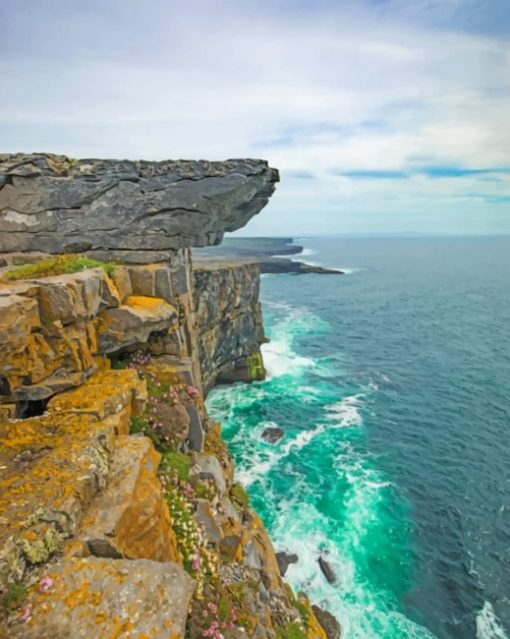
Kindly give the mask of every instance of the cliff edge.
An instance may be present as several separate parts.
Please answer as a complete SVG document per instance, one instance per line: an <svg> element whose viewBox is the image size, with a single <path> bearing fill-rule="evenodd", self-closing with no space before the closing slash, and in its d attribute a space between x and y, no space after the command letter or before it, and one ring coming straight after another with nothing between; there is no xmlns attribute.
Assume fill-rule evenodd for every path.
<svg viewBox="0 0 510 639"><path fill-rule="evenodd" d="M140 230L130 247L113 199L111 215L120 226L118 237L98 229L108 218L107 193L97 196L97 186L116 166L112 190L128 188L117 181L121 166L138 167L138 176L154 164L96 162L87 168L94 197L85 201L73 195L74 181L86 185L89 179L72 177L78 164L80 176L88 163L59 157L59 166L45 166L56 157L38 154L4 170L1 216L0 247L5 265L0 270L0 632L0 638L57 638L180 639L338 639L338 633L320 625L320 612L283 582L271 541L242 486L235 482L233 463L221 436L221 426L208 417L202 394L218 379L258 379L262 373L259 347L263 337L258 298L258 268L250 264L192 270L190 244L218 239L228 225L237 224L256 213L274 185L274 171L261 161L239 161L215 164L216 193L232 192L232 183L244 183L235 199L220 206L213 195L207 234L198 234L183 207L178 215L158 208L159 226L150 228L168 246L147 249L146 215L126 217L126 225ZM204 196L201 178L193 179L198 164L204 172L206 163L187 163L184 179L183 163L165 163L165 182L173 165L192 204ZM71 227L91 244L65 244L65 255L56 238L71 241ZM57 210L64 226L44 226ZM35 216L36 224L28 225L15 216ZM255 167L255 177L246 175L245 167ZM72 175L55 176L64 166ZM173 220L172 234L162 220ZM34 253L36 247L58 255ZM67 201L68 209L52 208Z"/></svg>

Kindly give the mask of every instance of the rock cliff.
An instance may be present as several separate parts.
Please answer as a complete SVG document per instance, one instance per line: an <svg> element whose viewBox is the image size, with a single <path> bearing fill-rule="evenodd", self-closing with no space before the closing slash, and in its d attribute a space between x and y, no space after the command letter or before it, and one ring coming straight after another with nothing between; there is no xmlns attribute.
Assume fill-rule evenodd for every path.
<svg viewBox="0 0 510 639"><path fill-rule="evenodd" d="M259 297L260 274L257 264L247 262L207 264L201 262L193 265L194 301L194 310L197 326L199 356L203 385L205 394L216 383L240 381L248 382L262 379L266 376L259 347L265 340Z"/></svg>
<svg viewBox="0 0 510 639"><path fill-rule="evenodd" d="M235 482L231 457L221 437L221 427L209 419L201 395L217 379L247 379L260 374L249 357L258 355L263 333L258 302L258 275L253 265L192 269L188 244L201 240L180 214L181 233L170 256L168 246L155 252L166 261L146 264L101 262L84 255L43 256L23 252L33 246L60 251L51 232L38 226L31 240L25 229L0 233L5 265L0 274L0 638L102 638L325 639L328 635L304 594L295 595L282 580L273 547L242 486ZM8 186L9 210L41 219L69 191L67 203L72 211L74 188L51 195L54 181L76 179L49 175L45 164L55 157L38 155L10 171L0 195ZM210 233L219 238L228 224L237 224L260 208L265 187L253 187L251 197L224 201L224 209L211 207ZM238 181L251 180L242 170L258 166L270 182L271 170L255 160L224 164L226 185L213 187L216 193L225 193ZM97 162L88 169L100 182L115 166L115 176L136 166L140 176L154 164ZM79 237L95 237L94 197L80 204ZM201 178L193 179L193 170L219 172L217 165L187 163L188 178L202 196ZM12 171L25 173L29 207L23 208L23 192ZM120 232L114 254L130 254ZM59 161L72 175L77 165L60 157ZM182 163L165 163L165 171L176 170L183 171ZM38 201L39 213L26 212ZM57 226L55 232L70 237Z"/></svg>

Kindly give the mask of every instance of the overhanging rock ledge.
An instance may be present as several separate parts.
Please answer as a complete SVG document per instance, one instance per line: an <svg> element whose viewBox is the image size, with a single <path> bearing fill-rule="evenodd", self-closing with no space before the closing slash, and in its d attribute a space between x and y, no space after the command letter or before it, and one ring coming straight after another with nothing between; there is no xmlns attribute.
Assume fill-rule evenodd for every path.
<svg viewBox="0 0 510 639"><path fill-rule="evenodd" d="M75 160L61 155L37 153L33 154L0 154L0 252L86 253L90 257L136 263L153 263L167 260L180 248L206 246L220 243L225 232L234 231L242 227L265 206L279 179L278 171L269 167L266 161L254 159L233 159L220 162L169 160L155 162L141 161L85 159Z"/></svg>

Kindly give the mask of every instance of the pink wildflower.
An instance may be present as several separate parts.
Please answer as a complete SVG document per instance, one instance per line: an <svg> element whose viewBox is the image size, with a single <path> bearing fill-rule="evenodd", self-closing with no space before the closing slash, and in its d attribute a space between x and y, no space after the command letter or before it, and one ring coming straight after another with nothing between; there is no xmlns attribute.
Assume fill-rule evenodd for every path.
<svg viewBox="0 0 510 639"><path fill-rule="evenodd" d="M40 592L46 592L50 590L52 588L53 584L53 580L49 577L47 576L42 579L39 583L39 588Z"/></svg>
<svg viewBox="0 0 510 639"><path fill-rule="evenodd" d="M200 570L201 562L201 560L200 553L197 551L192 563L192 569L196 571Z"/></svg>
<svg viewBox="0 0 510 639"><path fill-rule="evenodd" d="M215 614L216 614L218 609L216 605L217 604L212 603L208 603L207 606L212 613Z"/></svg>
<svg viewBox="0 0 510 639"><path fill-rule="evenodd" d="M31 615L31 611L30 607L25 607L19 616L18 619L20 622L24 622L28 620Z"/></svg>

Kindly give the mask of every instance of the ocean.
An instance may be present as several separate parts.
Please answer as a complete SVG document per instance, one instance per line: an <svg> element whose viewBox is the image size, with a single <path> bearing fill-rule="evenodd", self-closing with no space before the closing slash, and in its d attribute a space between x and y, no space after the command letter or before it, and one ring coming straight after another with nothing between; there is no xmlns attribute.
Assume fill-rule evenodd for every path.
<svg viewBox="0 0 510 639"><path fill-rule="evenodd" d="M286 577L296 590L304 589L313 601L334 613L344 627L343 639L510 639L510 237L422 238L359 238L337 239L299 238L306 251L295 258L346 271L346 275L263 275L261 289L266 332L271 341L262 348L269 375L263 383L216 387L207 398L209 412L220 422L237 466L237 477L247 488L253 506L261 514L277 549L298 554L300 560L289 567ZM336 572L337 582L330 586L316 562L321 554ZM260 438L267 426L278 426L286 434L274 445Z"/></svg>

